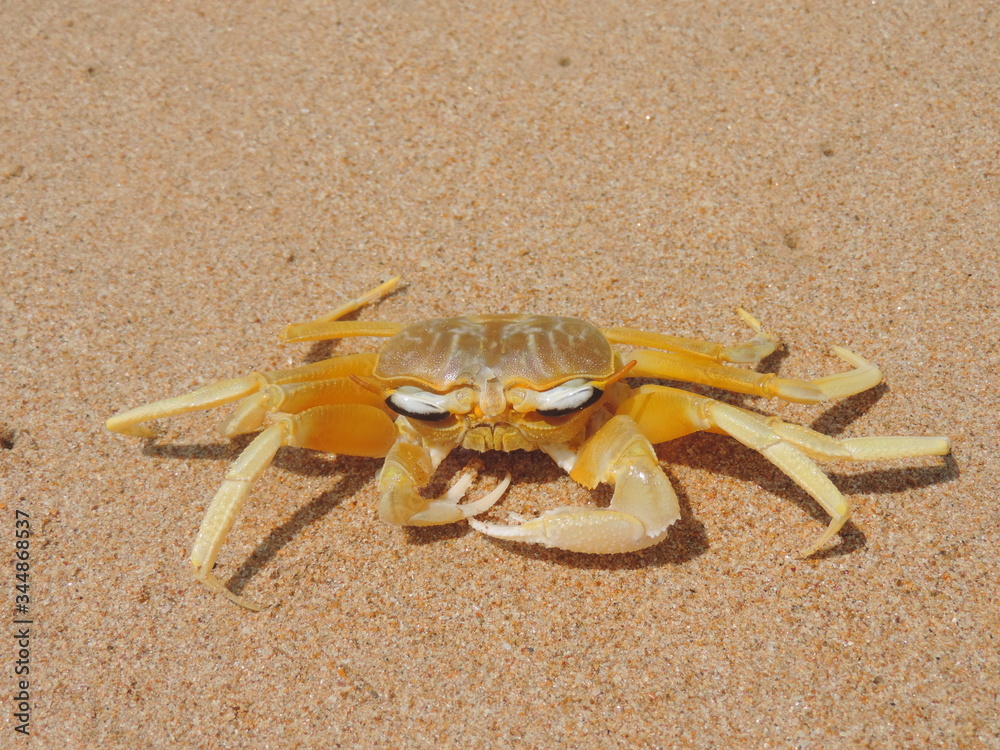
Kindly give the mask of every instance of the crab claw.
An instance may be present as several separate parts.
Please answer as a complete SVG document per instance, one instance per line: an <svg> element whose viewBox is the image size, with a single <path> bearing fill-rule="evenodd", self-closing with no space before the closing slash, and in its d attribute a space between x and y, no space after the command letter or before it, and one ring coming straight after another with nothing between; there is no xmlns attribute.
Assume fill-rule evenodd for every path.
<svg viewBox="0 0 1000 750"><path fill-rule="evenodd" d="M492 524L469 519L470 525L482 533L501 539L537 544L581 553L604 554L631 552L657 544L665 537L670 527L680 516L677 498L659 466L652 448L633 420L626 416L616 416L610 420L588 441L577 455L569 459L571 476L585 486L593 488L602 481L615 486L609 508L562 507L547 511L519 525Z"/></svg>
<svg viewBox="0 0 1000 750"><path fill-rule="evenodd" d="M424 447L406 443L397 443L388 454L379 477L380 496L379 515L384 522L404 526L426 526L452 523L484 512L493 506L505 492L510 482L509 473L493 490L477 500L462 505L458 504L474 480L475 473L465 473L439 498L429 499L420 495L416 489L425 486L436 466L428 451Z"/></svg>
<svg viewBox="0 0 1000 750"><path fill-rule="evenodd" d="M509 486L511 478L509 473L497 487L479 499L462 505L458 504L473 481L476 474L467 473L457 480L442 497L429 502L426 508L410 516L407 525L434 525L466 519L489 510L499 499Z"/></svg>
<svg viewBox="0 0 1000 750"><path fill-rule="evenodd" d="M502 481L491 491L477 500L458 506L465 518L469 518L489 510L502 496L511 483L511 476L508 472ZM471 485L475 477L475 473L466 473L452 485L443 497L433 503L457 505Z"/></svg>
<svg viewBox="0 0 1000 750"><path fill-rule="evenodd" d="M495 538L526 543L534 543L572 551L599 554L627 552L645 548L660 541L666 534L666 528L660 534L649 534L641 520L633 515L605 508L585 508L565 507L546 511L539 516L519 525L508 525L484 522L469 517L468 522L475 530Z"/></svg>

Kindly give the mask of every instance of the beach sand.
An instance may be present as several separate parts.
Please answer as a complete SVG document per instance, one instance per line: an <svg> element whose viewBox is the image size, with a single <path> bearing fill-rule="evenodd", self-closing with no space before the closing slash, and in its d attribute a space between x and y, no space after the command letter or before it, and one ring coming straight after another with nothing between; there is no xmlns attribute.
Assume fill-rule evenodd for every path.
<svg viewBox="0 0 1000 750"><path fill-rule="evenodd" d="M0 652L3 745L26 724L35 747L385 747L389 748L1000 747L998 572L998 233L1000 222L1000 19L993 4L773 4L742 11L725 2L448 4L183 2L7 4L1 11L0 136L0 501L4 560L13 558L17 517L30 521L28 606L18 615L15 568L5 565L4 632L27 628L30 673L17 678L14 638ZM764 366L787 377L813 378L846 369L829 348L843 344L882 367L885 385L835 404L803 406L703 392L837 436L950 435L954 456L827 467L854 507L853 518L828 550L806 560L796 554L826 528L826 513L771 464L724 435L697 435L657 447L683 513L665 542L641 553L598 557L497 542L461 524L419 531L390 527L376 518L378 461L282 448L238 520L215 569L227 586L268 607L248 613L193 581L186 559L207 504L247 440L218 437L223 411L169 419L154 442L105 432L110 414L224 378L378 348L375 338L282 346L276 335L285 324L313 318L397 273L406 285L355 317L405 322L472 312L538 312L733 344L747 337L734 308L745 305L786 343ZM439 490L468 463L480 470L473 498L510 471L514 483L490 518L608 500L575 484L543 454L456 452L434 480ZM28 721L15 718L19 680L27 680Z"/></svg>

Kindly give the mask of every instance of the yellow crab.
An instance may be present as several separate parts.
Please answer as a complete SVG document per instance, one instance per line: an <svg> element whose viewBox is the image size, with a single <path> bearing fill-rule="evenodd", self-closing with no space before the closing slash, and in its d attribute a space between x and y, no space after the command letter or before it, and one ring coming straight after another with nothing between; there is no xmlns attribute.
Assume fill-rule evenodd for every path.
<svg viewBox="0 0 1000 750"><path fill-rule="evenodd" d="M106 424L110 431L149 437L155 433L142 422L237 401L242 402L220 430L228 437L264 428L232 466L204 518L190 558L199 580L244 607L260 609L227 589L211 573L218 554L253 485L281 446L294 446L353 456L386 457L379 478L381 520L400 526L446 525L466 518L476 530L493 537L587 553L626 553L659 543L679 516L678 501L651 445L700 431L728 434L766 457L822 505L832 519L824 534L802 554L811 555L835 535L849 517L850 505L813 460L867 460L948 454L951 443L947 437L880 437L837 440L811 430L679 389L651 384L632 389L622 381L625 376L685 381L741 393L809 404L856 394L881 382L880 369L841 346L832 351L854 369L809 381L766 375L730 364L755 364L775 350L778 342L744 309L737 312L756 334L744 344L729 346L623 328L600 329L575 318L531 315L476 315L423 321L408 326L390 322L337 320L395 287L398 276L314 322L287 326L280 334L283 342L315 341L358 336L390 337L379 352L336 357L309 365L227 380L115 415ZM441 461L457 446L483 451L543 450L585 488L604 482L615 486L609 507L561 507L514 526L475 520L498 500L509 483L509 475L492 492L473 502L459 504L473 477L464 474L440 499L426 498L419 493ZM643 347L620 353L612 345Z"/></svg>

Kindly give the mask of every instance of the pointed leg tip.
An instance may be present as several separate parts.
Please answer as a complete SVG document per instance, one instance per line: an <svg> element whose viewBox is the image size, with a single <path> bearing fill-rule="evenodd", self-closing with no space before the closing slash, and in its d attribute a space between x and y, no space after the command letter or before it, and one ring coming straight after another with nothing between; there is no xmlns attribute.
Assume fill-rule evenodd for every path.
<svg viewBox="0 0 1000 750"><path fill-rule="evenodd" d="M846 347L837 345L831 346L831 353L835 356L856 368L862 368L873 367L872 363L867 360Z"/></svg>
<svg viewBox="0 0 1000 750"><path fill-rule="evenodd" d="M142 425L124 425L112 418L106 422L105 427L108 431L133 437L148 438L156 438L159 432L154 428Z"/></svg>
<svg viewBox="0 0 1000 750"><path fill-rule="evenodd" d="M763 333L763 327L759 320L752 315L747 309L742 306L739 306L736 311L739 317L752 329L759 334Z"/></svg>
<svg viewBox="0 0 1000 750"><path fill-rule="evenodd" d="M264 610L265 606L254 602L241 596L236 594L223 586L221 593L228 599L242 608L254 612L259 612Z"/></svg>
<svg viewBox="0 0 1000 750"><path fill-rule="evenodd" d="M214 593L220 594L242 608L255 612L263 611L264 606L256 603L244 597L237 594L226 588L222 581L215 576L210 572L204 572L199 566L195 566L195 578L199 581L207 588Z"/></svg>
<svg viewBox="0 0 1000 750"><path fill-rule="evenodd" d="M822 550L830 541L835 536L841 531L849 516L845 515L842 517L833 519L828 527L816 542L808 546L800 551L801 557L806 558L811 556Z"/></svg>

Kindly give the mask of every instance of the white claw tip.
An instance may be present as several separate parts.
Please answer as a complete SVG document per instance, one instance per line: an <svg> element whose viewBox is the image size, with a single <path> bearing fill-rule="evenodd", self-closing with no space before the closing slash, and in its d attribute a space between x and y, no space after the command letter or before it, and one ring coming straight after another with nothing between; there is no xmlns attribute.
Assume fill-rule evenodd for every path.
<svg viewBox="0 0 1000 750"><path fill-rule="evenodd" d="M472 483L475 475L471 473L466 473L461 476L447 491L441 502L456 504L461 500Z"/></svg>
<svg viewBox="0 0 1000 750"><path fill-rule="evenodd" d="M508 473L498 486L481 498L475 501L462 506L463 513L470 523L473 521L472 516L480 514L490 509L500 498L509 486L512 476Z"/></svg>

